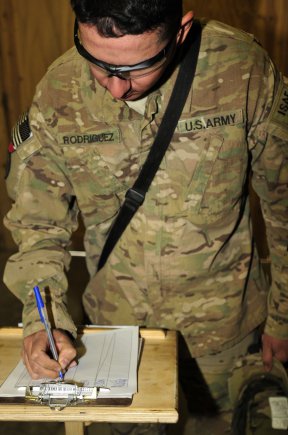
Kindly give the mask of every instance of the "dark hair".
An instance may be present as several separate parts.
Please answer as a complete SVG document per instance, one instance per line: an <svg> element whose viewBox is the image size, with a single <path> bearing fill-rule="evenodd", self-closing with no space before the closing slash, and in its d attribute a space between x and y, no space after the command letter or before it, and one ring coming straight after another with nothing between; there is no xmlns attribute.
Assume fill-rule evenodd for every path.
<svg viewBox="0 0 288 435"><path fill-rule="evenodd" d="M151 31L158 30L160 35L161 39L169 39L172 35L176 33L181 24L181 20L183 11L182 0L71 0L71 5L79 22L96 25L98 31L102 36L109 37L119 37L128 34L136 35Z"/></svg>

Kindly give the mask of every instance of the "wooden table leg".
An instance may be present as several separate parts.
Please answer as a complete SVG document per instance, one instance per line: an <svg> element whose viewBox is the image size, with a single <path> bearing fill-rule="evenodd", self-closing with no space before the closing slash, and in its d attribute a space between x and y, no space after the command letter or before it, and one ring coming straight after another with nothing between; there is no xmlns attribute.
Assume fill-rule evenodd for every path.
<svg viewBox="0 0 288 435"><path fill-rule="evenodd" d="M82 422L64 422L65 426L65 434L68 435L84 435L85 432L84 427L84 423Z"/></svg>

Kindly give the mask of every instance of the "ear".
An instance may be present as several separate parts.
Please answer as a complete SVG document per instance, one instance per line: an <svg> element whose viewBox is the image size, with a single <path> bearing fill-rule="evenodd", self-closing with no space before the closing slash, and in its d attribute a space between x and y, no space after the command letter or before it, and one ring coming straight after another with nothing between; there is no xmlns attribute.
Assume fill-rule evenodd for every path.
<svg viewBox="0 0 288 435"><path fill-rule="evenodd" d="M188 11L183 17L181 23L181 28L178 33L177 39L177 43L182 44L185 40L191 28L193 23L194 13L193 11Z"/></svg>

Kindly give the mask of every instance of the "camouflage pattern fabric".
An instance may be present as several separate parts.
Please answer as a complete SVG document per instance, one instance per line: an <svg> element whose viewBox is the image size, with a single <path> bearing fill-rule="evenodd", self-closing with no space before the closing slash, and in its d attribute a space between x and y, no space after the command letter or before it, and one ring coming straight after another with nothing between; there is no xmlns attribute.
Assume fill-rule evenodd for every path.
<svg viewBox="0 0 288 435"><path fill-rule="evenodd" d="M288 378L286 370L278 360L274 359L272 371L268 373L264 371L261 354L253 354L245 357L238 361L233 370L228 381L229 389L229 395L234 407L233 435L242 435L243 432L246 435L272 435L288 433Z"/></svg>
<svg viewBox="0 0 288 435"><path fill-rule="evenodd" d="M120 423L118 424L114 423L109 425L110 427L111 435L166 435L166 425L162 424L157 424L145 423L141 424L125 423Z"/></svg>
<svg viewBox="0 0 288 435"><path fill-rule="evenodd" d="M235 366L245 358L252 347L257 346L259 334L259 330L255 330L242 340L230 349L224 351L193 359L189 355L186 345L180 339L179 348L179 378L183 393L180 397L179 413L180 415L179 433L186 435L194 434L209 435L218 435L231 434L231 424L233 409L233 403L230 399L228 385L228 380L232 373Z"/></svg>
<svg viewBox="0 0 288 435"><path fill-rule="evenodd" d="M10 258L5 269L4 282L24 303L23 319L26 336L41 329L32 289L35 284L49 289L55 326L68 330L75 335L76 329L66 308L65 297L67 286L65 271L69 266L70 257L68 251L71 234L77 227L77 215L81 212L86 229L85 242L90 280L84 296L85 309L93 323L137 324L177 329L181 331L193 356L198 357L230 348L266 319L266 332L279 338L288 338L287 256L288 156L288 135L287 86L267 55L252 36L212 20L204 26L200 55L194 82L170 146L143 204L119 241L104 268L97 274L97 263L108 231L119 209L126 191L133 183L145 159L165 110L177 75L177 69L162 86L148 96L144 117L123 102L116 100L92 78L88 65L73 48L53 63L38 87L28 116L33 136L20 143L11 155L11 170L7 180L8 190L15 203L4 220L19 247L19 252ZM250 162L253 170L252 184L260 198L266 225L272 264L272 282L269 295L267 286L261 279L258 257L252 243L249 207L246 191Z"/></svg>

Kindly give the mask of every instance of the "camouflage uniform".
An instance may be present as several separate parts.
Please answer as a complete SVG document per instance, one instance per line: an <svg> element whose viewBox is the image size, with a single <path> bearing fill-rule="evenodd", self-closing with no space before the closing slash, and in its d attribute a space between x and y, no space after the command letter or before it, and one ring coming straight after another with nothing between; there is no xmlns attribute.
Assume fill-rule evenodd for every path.
<svg viewBox="0 0 288 435"><path fill-rule="evenodd" d="M127 189L132 186L146 157L164 113L177 75L177 69L159 89L149 93L144 116L129 108L124 102L116 100L91 77L88 65L73 48L53 63L37 88L29 116L33 136L21 144L12 155L12 168L7 181L9 192L16 200L5 221L19 247L19 252L7 262L4 279L7 285L24 303L25 336L41 329L32 291L33 285L50 286L55 324L75 334L75 327L66 309L65 296L67 284L63 268L68 268L70 259L66 249L72 233L77 227L77 215L80 210L86 228L85 241L88 268L91 278L84 296L85 308L93 323L135 323L176 329L181 331L194 358L231 348L267 318L265 332L279 338L288 338L287 256L288 108L288 87L265 52L252 36L217 22L209 22L204 28L196 76L172 141L143 204L117 244L104 268L97 274L97 263L108 231L117 214ZM258 259L252 241L247 185L251 166L253 186L260 198L266 225L272 263L272 282L269 295L267 286L262 282Z"/></svg>
<svg viewBox="0 0 288 435"><path fill-rule="evenodd" d="M278 360L274 360L271 372L267 372L263 373L263 362L260 354L252 354L242 359L235 367L228 382L231 400L235 407L234 424L235 430L235 434L240 435L244 433L248 435L279 435L288 432L288 379L287 372L283 366Z"/></svg>

